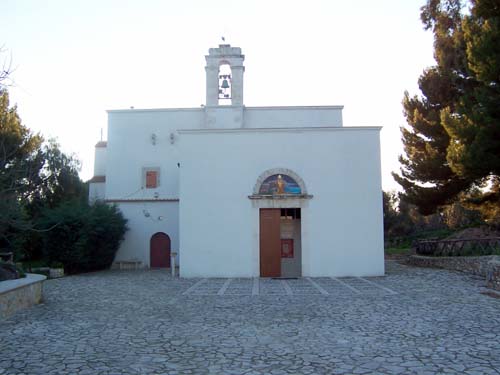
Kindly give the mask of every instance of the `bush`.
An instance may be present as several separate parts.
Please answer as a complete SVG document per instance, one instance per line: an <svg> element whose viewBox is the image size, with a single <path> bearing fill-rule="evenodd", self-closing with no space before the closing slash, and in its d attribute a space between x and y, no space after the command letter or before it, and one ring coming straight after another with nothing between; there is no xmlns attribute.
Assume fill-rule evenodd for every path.
<svg viewBox="0 0 500 375"><path fill-rule="evenodd" d="M93 205L77 202L63 204L56 208L45 211L40 223L43 227L48 229L43 236L43 255L49 263L59 262L63 264L67 273L74 273L98 270L109 268L112 262L127 229L126 220L116 206L97 202Z"/></svg>

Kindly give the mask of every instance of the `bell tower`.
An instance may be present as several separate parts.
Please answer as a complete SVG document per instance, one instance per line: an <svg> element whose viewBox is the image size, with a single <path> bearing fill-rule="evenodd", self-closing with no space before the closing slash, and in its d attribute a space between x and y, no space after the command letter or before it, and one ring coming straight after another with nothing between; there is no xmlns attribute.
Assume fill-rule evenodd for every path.
<svg viewBox="0 0 500 375"><path fill-rule="evenodd" d="M243 76L245 68L243 64L244 56L241 52L241 48L237 47L232 47L228 44L222 44L217 48L209 48L209 54L205 56L206 60L206 106L209 107L224 105L239 106L243 106Z"/></svg>

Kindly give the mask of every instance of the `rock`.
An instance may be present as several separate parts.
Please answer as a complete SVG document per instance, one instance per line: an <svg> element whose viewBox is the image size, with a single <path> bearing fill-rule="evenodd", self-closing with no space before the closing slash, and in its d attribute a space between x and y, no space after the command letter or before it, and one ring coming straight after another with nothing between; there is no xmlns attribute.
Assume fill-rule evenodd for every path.
<svg viewBox="0 0 500 375"><path fill-rule="evenodd" d="M16 279L19 278L19 273L15 266L15 265L7 263L0 263L0 281Z"/></svg>

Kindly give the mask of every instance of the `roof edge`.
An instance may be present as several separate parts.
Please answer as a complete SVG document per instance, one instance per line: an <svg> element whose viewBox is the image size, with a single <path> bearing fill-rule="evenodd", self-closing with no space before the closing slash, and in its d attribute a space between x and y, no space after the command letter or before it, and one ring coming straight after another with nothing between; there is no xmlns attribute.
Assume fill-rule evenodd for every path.
<svg viewBox="0 0 500 375"><path fill-rule="evenodd" d="M106 110L107 113L116 113L149 112L193 112L202 111L206 108L214 109L215 108L233 108L237 107L239 108L243 107L243 109L248 110L276 110L299 109L330 110L335 109L337 110L345 108L343 105L322 105L300 106L234 106L230 105L226 106L207 106L203 105L199 107L171 108L149 108L137 109L133 108L127 109L114 109Z"/></svg>
<svg viewBox="0 0 500 375"><path fill-rule="evenodd" d="M374 131L381 131L382 126L350 126L342 127L336 126L338 127L310 127L276 128L237 128L225 129L221 128L215 129L190 129L176 130L180 134L192 134L215 133L229 133L262 132L293 132L297 133L308 132L335 131L361 131L365 130Z"/></svg>
<svg viewBox="0 0 500 375"><path fill-rule="evenodd" d="M104 175L96 175L98 176L93 176L89 181L88 179L88 183L105 183L106 181L106 176Z"/></svg>

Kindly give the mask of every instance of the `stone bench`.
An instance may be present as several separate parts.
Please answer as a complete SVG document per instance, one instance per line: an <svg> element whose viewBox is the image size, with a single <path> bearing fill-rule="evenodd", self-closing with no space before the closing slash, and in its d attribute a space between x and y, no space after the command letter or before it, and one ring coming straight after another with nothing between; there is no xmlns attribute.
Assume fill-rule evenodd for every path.
<svg viewBox="0 0 500 375"><path fill-rule="evenodd" d="M123 260L119 261L115 261L114 264L114 268L116 269L123 270L140 269L141 267L142 262L138 260Z"/></svg>

